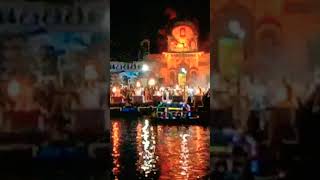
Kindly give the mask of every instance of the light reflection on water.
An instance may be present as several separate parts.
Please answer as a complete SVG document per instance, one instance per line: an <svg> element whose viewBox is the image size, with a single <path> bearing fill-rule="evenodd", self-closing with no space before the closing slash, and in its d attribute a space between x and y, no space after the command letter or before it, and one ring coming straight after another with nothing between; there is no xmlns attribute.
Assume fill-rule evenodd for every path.
<svg viewBox="0 0 320 180"><path fill-rule="evenodd" d="M130 179L137 179L184 180L202 179L208 175L210 167L210 154L209 150L210 144L210 134L208 129L200 126L176 126L152 125L150 119L132 120L119 120L114 119L112 122L112 130L111 128L113 151L112 155L113 159L113 171L114 179L126 179L130 176ZM135 166L135 172L132 171L132 166Z"/></svg>

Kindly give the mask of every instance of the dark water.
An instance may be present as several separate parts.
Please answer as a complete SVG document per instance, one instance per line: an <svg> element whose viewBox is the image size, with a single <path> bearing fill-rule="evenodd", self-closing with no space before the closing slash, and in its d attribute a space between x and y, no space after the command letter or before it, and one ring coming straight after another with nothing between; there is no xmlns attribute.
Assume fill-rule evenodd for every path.
<svg viewBox="0 0 320 180"><path fill-rule="evenodd" d="M173 180L182 180L207 179L210 168L210 134L209 129L199 126L178 126L152 125L151 120L147 118L131 119L113 118L111 126L112 156L113 160L113 179L150 179Z"/></svg>

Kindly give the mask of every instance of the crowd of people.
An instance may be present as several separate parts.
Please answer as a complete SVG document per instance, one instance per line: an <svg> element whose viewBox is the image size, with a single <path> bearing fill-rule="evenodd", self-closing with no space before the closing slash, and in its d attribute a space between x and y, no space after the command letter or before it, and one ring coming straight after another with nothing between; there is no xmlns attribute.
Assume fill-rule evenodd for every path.
<svg viewBox="0 0 320 180"><path fill-rule="evenodd" d="M316 80L308 84L299 84L295 85L294 81L283 78L277 81L263 81L256 78L244 78L237 82L228 81L221 78L217 82L213 91L214 106L213 123L214 128L223 131L230 128L235 134L243 139L251 139L250 143L253 148L255 153L251 153L246 146L249 140L244 140L241 147L236 147L242 150L247 163L243 163L242 174L242 179L252 179L254 175L259 176L268 176L274 179L290 179L303 171L297 169L303 166L296 165L311 159L310 149L313 149L311 144L316 144L313 139L316 135L317 119L319 119L320 91L320 83ZM227 168L226 159L218 162L214 166L214 173L215 179L226 179L231 178L230 174L234 174L237 165L233 168ZM231 147L235 147L234 142L230 140Z"/></svg>
<svg viewBox="0 0 320 180"><path fill-rule="evenodd" d="M180 97L181 101L189 102L190 103L195 101L196 96L200 97L200 101L202 101L202 97L204 96L208 96L209 90L205 88L197 87L184 87L177 85L173 87L148 86L142 87L138 82L138 86L131 86L133 85L118 87L117 89L117 86L112 86L111 89L112 95L111 93L111 103L115 103L112 99L114 97L121 97L122 101L120 102L128 103L132 103L135 96L136 97L142 97L141 101L144 103L152 102L154 101L154 97L157 97L157 100L164 101L168 101L173 99L173 97Z"/></svg>
<svg viewBox="0 0 320 180"><path fill-rule="evenodd" d="M13 132L21 130L14 128L14 120L18 118L26 121L30 121L30 117L25 114L36 114L34 117L38 127L32 127L40 131L46 132L65 131L72 131L73 129L72 124L75 117L74 111L102 110L106 106L107 98L105 84L98 81L84 81L83 83L72 81L64 82L64 86L54 79L47 82L40 82L32 81L27 78L17 78L3 83L0 93L1 95L1 106L0 113L1 127L2 131ZM48 133L52 135L56 133ZM17 114L17 117L12 114Z"/></svg>

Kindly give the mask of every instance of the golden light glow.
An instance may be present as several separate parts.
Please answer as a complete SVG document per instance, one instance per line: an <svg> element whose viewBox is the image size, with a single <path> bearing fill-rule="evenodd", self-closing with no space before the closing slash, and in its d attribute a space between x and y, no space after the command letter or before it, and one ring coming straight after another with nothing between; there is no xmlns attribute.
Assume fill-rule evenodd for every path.
<svg viewBox="0 0 320 180"><path fill-rule="evenodd" d="M182 110L182 108L177 108L172 107L168 108L168 110Z"/></svg>
<svg viewBox="0 0 320 180"><path fill-rule="evenodd" d="M113 163L113 167L112 172L116 179L118 179L118 175L120 174L120 139L120 135L121 131L120 127L120 123L116 121L113 121L112 124L111 135L112 133L112 151Z"/></svg>
<svg viewBox="0 0 320 180"><path fill-rule="evenodd" d="M157 155L156 157L155 151L156 147L155 135L153 126L150 126L150 124L149 120L145 120L143 126L140 122L137 128L137 139L138 147L140 148L137 148L139 157L137 162L138 168L138 169L142 175L143 173L146 178L150 176L151 173L156 171Z"/></svg>
<svg viewBox="0 0 320 180"><path fill-rule="evenodd" d="M136 83L136 87L140 88L141 87L141 83L139 81Z"/></svg>
<svg viewBox="0 0 320 180"><path fill-rule="evenodd" d="M181 145L181 152L180 156L181 162L180 160L181 166L181 175L185 177L185 179L189 179L189 154L188 143L188 139L187 139L190 135L186 133L181 133L180 136L182 138Z"/></svg>
<svg viewBox="0 0 320 180"><path fill-rule="evenodd" d="M172 35L180 42L184 40L194 38L196 34L195 33L192 27L188 25L179 25L175 27L174 27L172 31Z"/></svg>
<svg viewBox="0 0 320 180"><path fill-rule="evenodd" d="M148 81L149 86L154 86L156 83L155 78L154 80L153 78Z"/></svg>
<svg viewBox="0 0 320 180"><path fill-rule="evenodd" d="M210 141L209 130L204 128L197 128L196 126L192 126L187 128L166 127L165 126L166 130L162 131L161 135L158 135L158 142L157 147L159 155L159 162L161 162L161 173L159 179L179 179L183 180L194 179L200 179L204 177L207 173L210 167L210 163L208 160L210 157L210 153L209 149L210 145Z"/></svg>

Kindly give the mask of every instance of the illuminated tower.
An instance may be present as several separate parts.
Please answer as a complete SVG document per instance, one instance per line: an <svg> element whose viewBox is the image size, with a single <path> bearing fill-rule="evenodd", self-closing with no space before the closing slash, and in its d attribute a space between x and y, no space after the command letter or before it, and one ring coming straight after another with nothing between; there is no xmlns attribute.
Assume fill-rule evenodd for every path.
<svg viewBox="0 0 320 180"><path fill-rule="evenodd" d="M210 67L210 54L205 52L199 51L198 44L198 29L194 25L194 24L188 21L181 21L174 24L174 25L171 29L170 33L167 37L168 48L166 52L162 52L162 55L156 54L150 54L147 59L157 63L157 72L159 76L163 78L163 84L172 86L178 84L183 85L180 80L180 74L183 69L184 74L185 72L186 84L184 85L193 86L205 86L209 83Z"/></svg>

